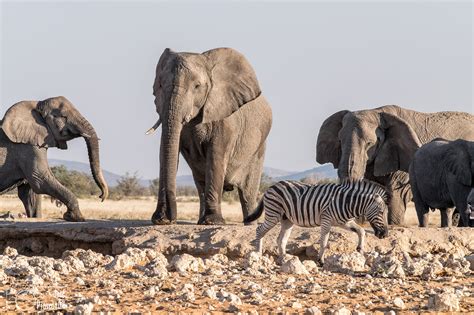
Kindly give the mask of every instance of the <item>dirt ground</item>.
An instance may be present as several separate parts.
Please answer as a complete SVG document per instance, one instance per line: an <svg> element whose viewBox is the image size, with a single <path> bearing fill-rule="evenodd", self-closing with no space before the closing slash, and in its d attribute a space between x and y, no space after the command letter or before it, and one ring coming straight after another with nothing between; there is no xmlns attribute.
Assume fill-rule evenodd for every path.
<svg viewBox="0 0 474 315"><path fill-rule="evenodd" d="M82 313L101 311L105 312L244 313L269 312L319 314L318 312L337 314L385 313L391 311L399 313L442 312L455 311L466 313L474 310L474 275L468 260L474 251L474 230L467 228L417 228L413 209L408 210L408 227L392 227L386 239L378 240L367 226L367 251L362 255L355 251L357 237L355 233L335 228L332 232L324 266L314 263L318 251L319 228L309 229L295 228L287 246L288 256L280 261L276 254L275 242L279 228L272 230L265 239L263 256L256 255L252 244L256 226L243 226L238 203L223 205L224 216L230 224L226 226L196 226L198 206L196 202L182 202L178 204L180 224L173 226L152 226L149 221L156 202L152 199L100 202L93 200L80 200L83 213L91 221L84 223L69 223L58 220L64 210L44 200L43 205L49 219L36 220L22 219L0 221L0 274L0 312L31 312L49 310ZM21 204L14 198L3 196L0 200L0 213L8 210L15 214L22 210ZM439 225L439 216L433 216L431 224Z"/></svg>

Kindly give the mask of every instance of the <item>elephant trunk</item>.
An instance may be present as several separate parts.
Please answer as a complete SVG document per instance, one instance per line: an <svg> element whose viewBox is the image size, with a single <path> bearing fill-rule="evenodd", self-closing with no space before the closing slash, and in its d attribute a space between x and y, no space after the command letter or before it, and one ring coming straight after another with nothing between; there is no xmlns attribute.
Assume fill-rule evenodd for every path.
<svg viewBox="0 0 474 315"><path fill-rule="evenodd" d="M102 171L100 167L99 148L99 139L95 131L90 123L85 119L81 117L77 125L82 137L84 138L87 146L88 152L89 161L92 175L95 182L101 191L100 197L103 201L107 198L109 193L108 186L103 175Z"/></svg>
<svg viewBox="0 0 474 315"><path fill-rule="evenodd" d="M158 208L166 210L166 216L168 220L172 222L176 220L177 213L176 196L176 177L178 165L179 149L179 141L182 128L182 124L176 121L172 123L165 120L163 124L162 137L161 135L160 158L160 186L159 193Z"/></svg>
<svg viewBox="0 0 474 315"><path fill-rule="evenodd" d="M344 144L342 146L342 151L341 158L338 169L338 175L340 179L347 178L354 180L363 179L366 171L367 154L364 150L364 146L361 145L360 139L354 137L351 141L350 145Z"/></svg>

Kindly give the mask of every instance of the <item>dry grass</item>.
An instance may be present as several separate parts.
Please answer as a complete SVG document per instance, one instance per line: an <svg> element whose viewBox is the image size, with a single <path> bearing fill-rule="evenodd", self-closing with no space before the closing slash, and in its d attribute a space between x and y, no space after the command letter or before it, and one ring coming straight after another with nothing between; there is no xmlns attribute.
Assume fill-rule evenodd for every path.
<svg viewBox="0 0 474 315"><path fill-rule="evenodd" d="M82 213L87 219L142 220L149 220L151 217L156 207L156 200L152 197L147 197L136 199L110 200L101 203L99 199L79 199L79 205ZM199 202L194 198L178 198L178 220L197 222L199 210ZM0 213L5 213L9 211L13 214L24 213L24 209L23 205L16 195L0 195ZM236 202L230 203L224 202L222 205L224 219L229 222L242 222L242 216L240 203ZM44 217L60 219L66 210L64 205L58 208L55 203L50 202L50 198L43 196L42 206Z"/></svg>
<svg viewBox="0 0 474 315"><path fill-rule="evenodd" d="M89 219L140 220L149 220L156 207L156 200L152 197L147 198L120 200L108 200L101 202L97 199L80 199L79 202L81 210L85 217ZM199 209L199 204L195 198L180 198L178 201L178 220L197 222ZM24 209L20 200L14 195L2 195L0 198L0 213L5 213L10 210L12 214L24 213ZM242 215L239 201L231 203L225 202L222 204L223 216L227 222L242 222ZM56 207L55 203L51 203L49 197L43 197L43 212L46 218L62 218L62 214L66 210L64 206ZM418 222L413 204L410 204L407 210L406 217L406 226L416 226ZM435 227L440 225L440 216L439 211L431 212L430 221L430 225Z"/></svg>

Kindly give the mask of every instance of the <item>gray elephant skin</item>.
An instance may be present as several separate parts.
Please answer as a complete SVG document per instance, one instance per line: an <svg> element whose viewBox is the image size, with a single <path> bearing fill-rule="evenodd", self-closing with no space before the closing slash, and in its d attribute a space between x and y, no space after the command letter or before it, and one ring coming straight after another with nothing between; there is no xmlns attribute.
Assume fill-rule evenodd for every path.
<svg viewBox="0 0 474 315"><path fill-rule="evenodd" d="M390 196L389 207L389 224L404 225L404 217L407 203L412 199L407 172L411 161L418 148L436 138L443 138L449 140L462 139L474 141L474 116L463 112L449 112L423 113L407 109L394 105L386 105L378 108L351 112L347 110L340 111L327 118L320 128L316 149L316 160L320 163L332 163L338 170L338 177L343 178L359 179L364 177L385 185Z"/></svg>
<svg viewBox="0 0 474 315"><path fill-rule="evenodd" d="M60 201L67 206L67 210L64 214L64 219L70 221L85 221L79 209L77 198L55 178L48 164L47 155L48 148L55 147L62 149L67 149L67 141L79 137L84 137L87 146L92 175L101 192L102 201L108 197L108 187L100 167L98 137L93 127L65 97L55 97L40 101L24 101L14 104L7 110L1 123L0 136L0 193L18 187L18 194L24 205L28 215L38 217L42 216L37 206L39 198L37 194L46 194Z"/></svg>
<svg viewBox="0 0 474 315"><path fill-rule="evenodd" d="M168 48L163 52L156 67L156 75L153 87L156 110L159 115L158 121L147 133L153 132L162 122L162 131L160 149L160 168L158 204L152 218L154 224L175 224L177 215L176 194L176 174L178 166L178 156L180 152L191 168L200 199L200 224L225 224L221 210L222 192L238 188L244 218L256 207L256 202L263 165L266 139L272 125L272 115L270 107L262 94L254 70L242 54L231 48L219 48L200 53L173 52Z"/></svg>
<svg viewBox="0 0 474 315"><path fill-rule="evenodd" d="M441 139L437 139L427 144L422 146L415 154L409 170L411 187L420 227L424 227L428 226L429 220L429 209L441 209L441 227L452 227L452 214L455 206L459 213L461 221L463 226L469 226L469 222L470 210L468 206L468 198L469 194L474 195L474 142L462 140L448 141Z"/></svg>

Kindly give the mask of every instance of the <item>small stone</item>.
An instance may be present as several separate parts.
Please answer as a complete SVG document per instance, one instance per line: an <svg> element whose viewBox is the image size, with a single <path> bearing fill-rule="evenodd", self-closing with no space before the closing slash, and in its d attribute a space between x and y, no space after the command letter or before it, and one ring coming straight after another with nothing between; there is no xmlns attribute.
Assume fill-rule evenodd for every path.
<svg viewBox="0 0 474 315"><path fill-rule="evenodd" d="M217 299L215 288L214 286L209 288L204 291L204 296L205 296L211 299Z"/></svg>
<svg viewBox="0 0 474 315"><path fill-rule="evenodd" d="M313 273L318 271L318 267L316 263L312 260L305 260L302 262L308 272Z"/></svg>
<svg viewBox="0 0 474 315"><path fill-rule="evenodd" d="M293 276L289 276L291 277L288 277L284 285L285 290L286 289L290 289L295 288L294 282L295 284L296 280Z"/></svg>
<svg viewBox="0 0 474 315"><path fill-rule="evenodd" d="M104 267L108 270L114 270L116 271L125 269L133 267L135 264L131 257L126 254L123 253L116 256L115 257L113 261Z"/></svg>
<svg viewBox="0 0 474 315"><path fill-rule="evenodd" d="M335 310L332 314L335 315L351 315L351 311L344 306L341 306Z"/></svg>
<svg viewBox="0 0 474 315"><path fill-rule="evenodd" d="M12 258L18 256L18 253L16 249L8 246L4 249L3 254L4 255L5 255Z"/></svg>
<svg viewBox="0 0 474 315"><path fill-rule="evenodd" d="M294 256L290 256L290 258L285 260L282 265L281 268L282 272L293 274L297 274L308 275L309 273L306 268L301 262L298 257Z"/></svg>
<svg viewBox="0 0 474 315"><path fill-rule="evenodd" d="M301 309L303 307L302 304L297 301L296 301L292 303L291 303L290 307L293 309Z"/></svg>
<svg viewBox="0 0 474 315"><path fill-rule="evenodd" d="M393 305L399 309L405 309L405 304L403 300L400 298L398 297L393 300Z"/></svg>
<svg viewBox="0 0 474 315"><path fill-rule="evenodd" d="M74 310L74 314L81 315L87 315L92 314L92 311L94 307L94 304L92 303L88 303L84 304L81 304L76 306Z"/></svg>
<svg viewBox="0 0 474 315"><path fill-rule="evenodd" d="M74 280L75 283L80 286L84 286L85 285L85 281L81 278L79 277L75 277Z"/></svg>
<svg viewBox="0 0 474 315"><path fill-rule="evenodd" d="M27 283L33 286L39 286L43 285L44 282L42 278L36 275L31 275L27 277L26 280Z"/></svg>
<svg viewBox="0 0 474 315"><path fill-rule="evenodd" d="M445 312L451 312L455 311L456 313L460 309L458 296L453 292L446 291L439 294L435 294L429 298L428 305L428 309L431 310Z"/></svg>
<svg viewBox="0 0 474 315"><path fill-rule="evenodd" d="M175 270L181 275L187 275L189 271L190 272L198 272L201 270L199 269L204 269L204 264L201 258L196 258L188 254L183 254L181 255L175 255L172 259L170 264L171 268Z"/></svg>
<svg viewBox="0 0 474 315"><path fill-rule="evenodd" d="M306 309L304 314L307 315L322 315L322 313L320 309L318 307L314 306Z"/></svg>
<svg viewBox="0 0 474 315"><path fill-rule="evenodd" d="M347 274L351 274L355 272L360 272L365 270L365 265L366 261L365 256L358 252L354 252L348 254L332 255L326 258L324 265L324 269L329 271Z"/></svg>

